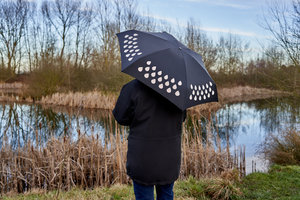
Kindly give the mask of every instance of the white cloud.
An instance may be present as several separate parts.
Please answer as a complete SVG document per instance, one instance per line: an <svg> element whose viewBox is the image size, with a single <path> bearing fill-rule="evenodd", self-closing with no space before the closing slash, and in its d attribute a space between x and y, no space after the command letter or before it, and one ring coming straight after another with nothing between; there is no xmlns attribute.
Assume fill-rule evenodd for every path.
<svg viewBox="0 0 300 200"><path fill-rule="evenodd" d="M227 0L228 1L220 0L216 0L212 1L206 0L185 0L183 1L189 2L202 3L206 3L214 5L219 6L229 7L239 9L248 9L252 8L251 6L247 5L244 4L246 3L240 4L236 3L232 3Z"/></svg>
<svg viewBox="0 0 300 200"><path fill-rule="evenodd" d="M243 31L234 29L228 29L213 27L207 27L195 26L201 30L208 32L221 33L229 33L237 35L252 37L257 37L261 38L264 37L256 34L257 33ZM145 16L150 17L157 20L162 20L167 22L173 25L178 25L181 27L186 28L187 24L186 22L180 21L174 18L160 16L158 15L142 15Z"/></svg>
<svg viewBox="0 0 300 200"><path fill-rule="evenodd" d="M258 35L252 32L248 32L237 30L233 30L220 28L210 27L198 27L202 30L209 32L225 33L230 33L243 36L254 37L258 37Z"/></svg>

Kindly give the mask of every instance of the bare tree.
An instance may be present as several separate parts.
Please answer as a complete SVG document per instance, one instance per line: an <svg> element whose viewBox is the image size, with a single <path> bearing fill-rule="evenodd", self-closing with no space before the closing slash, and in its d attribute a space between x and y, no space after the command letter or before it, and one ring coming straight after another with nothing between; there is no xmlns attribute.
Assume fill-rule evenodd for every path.
<svg viewBox="0 0 300 200"><path fill-rule="evenodd" d="M267 62L271 63L273 67L281 67L285 61L285 54L282 49L277 46L273 45L271 46L270 46L264 50L264 55L266 58Z"/></svg>
<svg viewBox="0 0 300 200"><path fill-rule="evenodd" d="M122 16L123 17L121 17L124 28L124 30L135 29L142 29L141 17L138 15L137 10L138 5L136 0L121 0L119 1L123 9Z"/></svg>
<svg viewBox="0 0 300 200"><path fill-rule="evenodd" d="M23 0L12 1L8 0L0 1L0 41L3 48L2 50L5 55L6 64L8 69L14 73L15 73L18 65L17 56L23 55L19 51L21 51L20 47L22 38L24 33L24 29L27 22L27 16L29 8L27 1Z"/></svg>
<svg viewBox="0 0 300 200"><path fill-rule="evenodd" d="M66 46L68 42L69 37L68 37L71 29L76 23L77 18L76 14L80 8L81 4L81 1L77 0L55 0L54 2L46 0L42 1L42 13L47 19L55 29L56 32L61 40L62 46L61 45L60 57L59 55L61 62L63 59L64 55Z"/></svg>
<svg viewBox="0 0 300 200"><path fill-rule="evenodd" d="M95 21L95 27L94 29L99 42L100 50L101 51L97 54L101 57L97 59L100 63L99 67L102 67L102 69L106 70L111 67L117 62L118 52L118 46L116 34L120 31L122 24L121 19L122 12L123 14L122 6L120 6L116 0L113 5L109 0L98 0L97 5ZM114 20L114 11L117 10L116 19Z"/></svg>
<svg viewBox="0 0 300 200"><path fill-rule="evenodd" d="M91 30L92 21L93 17L92 9L89 4L86 4L83 8L79 9L78 8L76 12L75 31L76 36L75 39L75 53L74 66L76 67L80 67L85 60L86 57L89 56L88 39L89 34ZM87 66L87 63L85 63L85 66Z"/></svg>
<svg viewBox="0 0 300 200"><path fill-rule="evenodd" d="M25 24L24 37L24 45L25 47L28 60L28 68L29 72L32 72L33 69L37 67L37 61L36 57L38 49L37 46L37 41L36 37L38 37L37 33L34 28L36 27L37 19L36 15L37 13L37 6L36 2L30 2L30 8L28 14L28 23Z"/></svg>
<svg viewBox="0 0 300 200"><path fill-rule="evenodd" d="M232 74L239 71L243 73L244 69L243 60L244 52L246 52L249 47L249 45L247 44L243 45L241 40L238 36L230 34L226 37L221 36L219 40L218 47L218 61L219 61L218 65L219 71L230 74Z"/></svg>
<svg viewBox="0 0 300 200"><path fill-rule="evenodd" d="M209 39L206 33L202 32L199 27L196 26L194 21L191 19L187 24L185 38L185 42L189 48L190 48L201 55L203 59L205 65L208 70L212 68L215 64L217 60L217 48L216 48L212 39Z"/></svg>
<svg viewBox="0 0 300 200"><path fill-rule="evenodd" d="M281 46L295 67L293 81L293 87L295 91L297 87L297 80L298 72L300 68L300 28L300 0L296 0L290 5L273 0L267 12L264 16L262 26L273 35L274 40L272 41Z"/></svg>
<svg viewBox="0 0 300 200"><path fill-rule="evenodd" d="M142 16L141 22L140 22L142 26L142 30L144 30L148 32L154 32L156 29L157 24L155 20L150 16L150 14L149 10L147 10L147 14L143 17Z"/></svg>

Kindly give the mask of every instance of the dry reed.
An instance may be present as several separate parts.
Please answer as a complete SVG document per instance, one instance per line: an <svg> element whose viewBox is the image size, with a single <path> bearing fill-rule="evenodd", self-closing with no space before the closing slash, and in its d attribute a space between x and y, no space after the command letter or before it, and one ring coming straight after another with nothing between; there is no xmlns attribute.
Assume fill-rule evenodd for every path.
<svg viewBox="0 0 300 200"><path fill-rule="evenodd" d="M110 124L105 139L94 133L90 136L83 134L78 131L78 139L74 142L68 137L64 137L60 139L51 138L44 147L28 142L24 147L14 150L9 146L4 144L0 152L0 193L15 192L24 192L36 188L40 188L45 190L60 189L69 189L75 186L83 188L91 188L101 186L109 186L116 183L125 184L130 183L130 180L126 174L127 130L109 118ZM231 170L235 168L240 169L238 158L229 154L226 150L222 150L219 143L215 150L212 140L211 130L206 135L205 141L203 143L202 128L196 125L196 120L192 120L195 128L193 133L189 132L187 128L183 128L182 143L182 164L180 174L180 179L185 179L190 176L197 178L219 176L223 173ZM210 123L207 124L207 130L212 128ZM240 162L244 162L244 159L240 158ZM244 174L241 170L240 174ZM36 134L39 134L37 129Z"/></svg>
<svg viewBox="0 0 300 200"><path fill-rule="evenodd" d="M83 93L79 92L71 93L73 92L65 93L56 93L50 96L42 97L42 98L39 103L49 105L67 106L74 107L91 108L108 109L112 110L114 107L116 100L116 96L111 94L104 94L103 92L97 91L91 91L93 92L89 92Z"/></svg>
<svg viewBox="0 0 300 200"><path fill-rule="evenodd" d="M279 96L289 95L291 93L280 91L278 91L261 88L255 88L247 86L237 86L239 87L227 88L220 88L218 92L219 102L215 102L204 104L199 105L188 109L190 113L198 116L203 116L203 114L212 112L216 111L220 108L225 104L235 102L248 101L258 99L263 99L272 97ZM41 100L36 102L43 105L64 106L73 107L105 109L112 110L118 97L114 94L105 93L101 91L91 91L89 92L80 92L58 93L53 94L49 96L45 96L41 98ZM16 97L2 93L0 96L0 101L15 102L26 102L30 103L34 101L29 97L25 98L21 97ZM1 87L6 89L13 88L17 89L21 87L23 92L26 87L20 83L8 84L2 83L4 84L0 84L0 93L1 91Z"/></svg>
<svg viewBox="0 0 300 200"><path fill-rule="evenodd" d="M33 103L33 99L29 97L25 97L13 95L6 95L2 93L0 93L0 102L8 102L23 103Z"/></svg>
<svg viewBox="0 0 300 200"><path fill-rule="evenodd" d="M54 138L50 139L44 148L37 147L30 142L23 148L12 151L10 147L4 147L0 152L1 157L0 176L0 193L6 193L10 191L17 192L24 192L34 188L39 188L48 190L57 189L69 189L74 186L78 186L82 188L89 188L97 186L108 186L115 183L128 183L129 180L125 172L126 140L121 142L122 137L119 133L105 141L105 144L101 144L101 140L96 136L80 136L79 132L79 138L76 142L66 137L60 140Z"/></svg>
<svg viewBox="0 0 300 200"><path fill-rule="evenodd" d="M282 96L290 95L293 93L283 91L273 90L268 89L264 88L256 88L248 86L236 86L238 87L226 88L221 88L218 92L219 99L221 103L222 104L231 103L233 102L250 101L258 99L266 99L268 98Z"/></svg>
<svg viewBox="0 0 300 200"><path fill-rule="evenodd" d="M92 108L113 109L116 101L117 100L117 96L113 94L106 94L100 91L93 91L84 93L78 92L60 93L56 93L50 96L43 97L39 103L49 105L55 105L75 107ZM193 112L207 111L209 112L214 111L220 108L222 104L234 102L245 101L268 98L276 96L288 95L288 92L278 91L261 88L255 88L247 86L237 86L239 87L227 88L223 88L219 89L219 99L221 103L211 103L199 105L195 107L188 109Z"/></svg>
<svg viewBox="0 0 300 200"><path fill-rule="evenodd" d="M300 131L297 131L293 129L289 129L282 131L277 134L270 134L266 137L264 142L260 145L258 152L263 154L268 161L272 164L287 165L300 165Z"/></svg>
<svg viewBox="0 0 300 200"><path fill-rule="evenodd" d="M25 98L24 92L28 87L28 86L22 83L16 82L14 83L0 83L0 102L22 102L31 103L33 102L32 98L26 97Z"/></svg>
<svg viewBox="0 0 300 200"><path fill-rule="evenodd" d="M9 89L23 89L28 87L22 83L18 82L13 82L15 83L0 83L0 90Z"/></svg>

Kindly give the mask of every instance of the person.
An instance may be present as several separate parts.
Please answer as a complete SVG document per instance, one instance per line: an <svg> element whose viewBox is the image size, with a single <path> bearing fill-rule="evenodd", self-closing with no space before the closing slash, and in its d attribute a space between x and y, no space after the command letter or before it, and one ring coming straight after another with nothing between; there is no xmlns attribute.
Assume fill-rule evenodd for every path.
<svg viewBox="0 0 300 200"><path fill-rule="evenodd" d="M137 200L154 200L154 185L155 187L158 200L168 200L174 198L173 189L174 181L178 178L180 169L181 157L181 136L182 124L186 117L186 111L181 110L161 95L141 82L136 79L126 84L122 88L114 109L113 114L117 122L122 125L129 126L130 130L128 138L128 146L126 167L128 176L133 180L134 193Z"/></svg>

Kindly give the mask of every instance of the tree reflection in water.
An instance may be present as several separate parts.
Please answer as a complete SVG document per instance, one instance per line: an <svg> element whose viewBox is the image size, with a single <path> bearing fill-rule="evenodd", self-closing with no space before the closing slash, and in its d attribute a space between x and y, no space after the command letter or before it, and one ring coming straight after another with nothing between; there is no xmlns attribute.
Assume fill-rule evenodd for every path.
<svg viewBox="0 0 300 200"><path fill-rule="evenodd" d="M106 134L113 132L116 127L115 123L108 111L98 110L81 109L51 108L42 108L42 106L33 104L29 105L23 104L0 104L1 121L0 126L0 148L6 144L10 144L15 149L22 146L29 141L39 146L43 146L47 141L51 137L71 136L75 141L79 133L88 135L96 134L102 138Z"/></svg>
<svg viewBox="0 0 300 200"><path fill-rule="evenodd" d="M78 133L91 135L96 134L102 138L105 134L109 136L116 128L127 129L124 127L117 126L115 121L110 111L91 109L72 109L64 107L43 107L39 105L32 104L28 105L24 104L0 104L0 115L1 119L0 126L0 148L5 144L10 144L15 148L22 146L27 142L30 141L39 146L43 146L51 136L58 137L67 135L76 140ZM211 113L210 117L204 117L192 120L195 116L188 116L185 124L191 134L201 132L204 144L207 133L207 122L211 123L212 140L217 141L219 136L222 147L244 144L251 140L256 143L263 138L269 132L275 133L281 129L285 129L289 126L300 130L300 101L292 98L274 98L271 99L240 103L228 104L215 113ZM249 148L246 143L246 153Z"/></svg>

